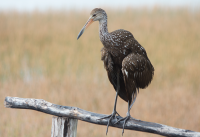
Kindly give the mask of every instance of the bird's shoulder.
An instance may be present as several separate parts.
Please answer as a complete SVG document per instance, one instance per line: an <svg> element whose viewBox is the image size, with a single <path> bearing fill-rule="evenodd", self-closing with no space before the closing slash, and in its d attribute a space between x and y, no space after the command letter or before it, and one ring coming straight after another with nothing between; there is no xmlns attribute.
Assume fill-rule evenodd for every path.
<svg viewBox="0 0 200 137"><path fill-rule="evenodd" d="M108 41L109 44L108 48L114 48L110 50L114 50L114 49L119 51L119 49L120 51L122 47L123 49L126 44L127 46L125 47L129 48L127 47L130 43L128 44L127 42L131 40L133 41L134 38L132 34L128 31L122 29L116 30L110 33Z"/></svg>
<svg viewBox="0 0 200 137"><path fill-rule="evenodd" d="M118 44L115 44L116 48L132 49L133 47L134 45L135 47L135 43L138 43L136 39L134 37L132 33L126 30L121 29L117 30L116 30L110 33L113 41Z"/></svg>
<svg viewBox="0 0 200 137"><path fill-rule="evenodd" d="M126 30L122 29L117 29L119 30L116 30L110 33L113 37L121 38L122 39L133 38L133 37L132 33Z"/></svg>
<svg viewBox="0 0 200 137"><path fill-rule="evenodd" d="M134 37L132 33L126 30L120 29L118 30L114 30L116 31L111 32L111 34L116 36L116 35L120 38L116 40L118 41L116 42L122 42L119 47L121 48L118 50L123 52L123 54L131 52L135 52L135 54L145 56L145 57L147 56L146 51L142 46ZM125 50L130 50L128 51Z"/></svg>

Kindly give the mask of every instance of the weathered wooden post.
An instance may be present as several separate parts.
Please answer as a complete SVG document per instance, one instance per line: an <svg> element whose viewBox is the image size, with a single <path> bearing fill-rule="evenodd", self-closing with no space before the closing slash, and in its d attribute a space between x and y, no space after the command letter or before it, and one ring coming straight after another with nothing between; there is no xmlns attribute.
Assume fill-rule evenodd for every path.
<svg viewBox="0 0 200 137"><path fill-rule="evenodd" d="M61 117L53 116L52 121L51 137L76 137L77 131L77 126L78 120L76 119L69 118L65 117Z"/></svg>

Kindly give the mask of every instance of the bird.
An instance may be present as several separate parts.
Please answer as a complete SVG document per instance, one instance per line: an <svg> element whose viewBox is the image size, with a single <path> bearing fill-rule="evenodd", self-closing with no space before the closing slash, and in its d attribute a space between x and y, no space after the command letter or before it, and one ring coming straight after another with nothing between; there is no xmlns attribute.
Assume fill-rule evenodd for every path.
<svg viewBox="0 0 200 137"><path fill-rule="evenodd" d="M99 119L105 119L109 117L107 127L106 136L108 132L108 128L110 124L112 119L118 120L113 124L116 124L121 121L124 121L123 126L122 134L123 136L125 125L129 119L133 119L130 114L131 107L132 107L135 101L140 88L143 89L147 87L151 82L153 78L154 74L154 68L149 59L146 51L134 37L131 32L123 29L119 29L109 33L107 26L107 16L106 11L100 8L96 8L91 11L90 16L88 20L78 35L77 40L78 40L87 28L95 21L99 21L99 34L100 40L104 47L101 50L101 59L107 72L108 78L110 82L113 86L116 92L115 100L114 105L113 112L109 115ZM118 112L116 110L117 98L118 96L125 101L128 102L128 109L127 116L123 118L117 119Z"/></svg>

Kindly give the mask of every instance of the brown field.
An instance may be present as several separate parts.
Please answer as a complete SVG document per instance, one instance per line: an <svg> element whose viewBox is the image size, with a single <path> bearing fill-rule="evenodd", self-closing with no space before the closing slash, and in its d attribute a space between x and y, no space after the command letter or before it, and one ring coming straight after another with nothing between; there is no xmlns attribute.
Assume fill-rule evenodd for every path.
<svg viewBox="0 0 200 137"><path fill-rule="evenodd" d="M28 98L40 98L60 105L73 106L98 113L110 114L113 109L115 94L114 90L107 78L106 72L103 67L103 63L100 59L100 52L102 45L99 39L97 22L92 24L78 41L76 39L79 32L87 20L89 16L90 11L56 11L24 13L14 12L0 12L0 111L0 137L46 137L51 135L51 115L47 115L36 111L26 110L8 109L4 107L3 103L6 96L14 96ZM146 121L160 123L179 128L192 130L200 132L200 25L200 11L192 12L184 8L178 9L164 9L156 8L151 11L144 9L110 10L106 10L108 15L108 30L111 31L121 28L129 30L146 50L151 61L155 69L155 75L153 80L149 87L140 91L135 104L133 106L131 112L132 117ZM105 136L106 126L95 125L79 121L78 126L78 137L100 137ZM125 130L124 137L133 136L141 137L158 136L153 134ZM117 107L118 112L125 117L127 110L127 103L119 98ZM121 137L121 129L118 129L110 127L107 137Z"/></svg>

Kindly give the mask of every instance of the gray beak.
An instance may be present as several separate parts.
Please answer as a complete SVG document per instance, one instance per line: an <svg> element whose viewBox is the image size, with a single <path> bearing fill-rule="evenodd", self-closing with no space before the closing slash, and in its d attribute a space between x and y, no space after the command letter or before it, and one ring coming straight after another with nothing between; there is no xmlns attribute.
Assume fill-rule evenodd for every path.
<svg viewBox="0 0 200 137"><path fill-rule="evenodd" d="M92 18L90 17L82 29L78 35L77 40L78 40L83 33L84 33L85 29L89 27L90 23L91 25L93 21L94 22Z"/></svg>

